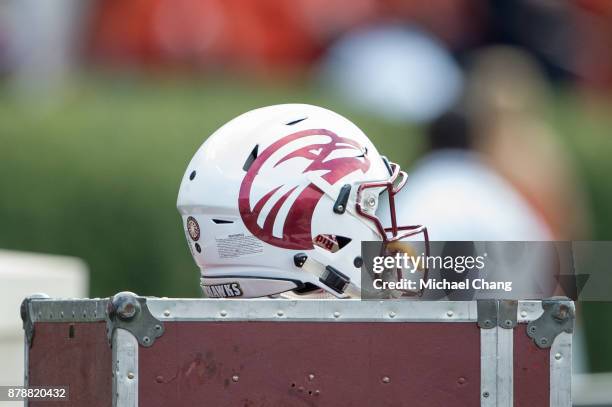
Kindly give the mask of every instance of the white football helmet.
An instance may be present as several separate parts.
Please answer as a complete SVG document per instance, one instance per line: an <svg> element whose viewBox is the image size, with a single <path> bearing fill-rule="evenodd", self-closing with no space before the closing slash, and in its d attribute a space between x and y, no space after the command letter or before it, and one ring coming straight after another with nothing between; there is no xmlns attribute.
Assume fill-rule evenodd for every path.
<svg viewBox="0 0 612 407"><path fill-rule="evenodd" d="M422 226L398 226L393 215L389 224L384 226L376 214L381 196L390 208L384 212L394 214L394 196L406 183L406 175L399 167L382 157L365 134L349 120L324 108L302 104L288 104L260 108L241 115L224 125L207 139L192 159L182 180L177 205L182 217L190 250L201 271L201 284L205 297L262 297L290 291L303 292L320 289L342 298L359 296L361 265L361 241L388 242L427 232Z"/></svg>

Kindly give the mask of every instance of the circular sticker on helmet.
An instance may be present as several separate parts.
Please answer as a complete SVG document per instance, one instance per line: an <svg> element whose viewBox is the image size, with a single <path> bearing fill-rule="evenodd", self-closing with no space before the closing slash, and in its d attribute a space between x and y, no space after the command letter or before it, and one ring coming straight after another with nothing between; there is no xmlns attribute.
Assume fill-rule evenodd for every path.
<svg viewBox="0 0 612 407"><path fill-rule="evenodd" d="M187 220L187 230L189 234L189 235L193 241L198 241L200 237L200 228L198 223L195 218L190 216Z"/></svg>

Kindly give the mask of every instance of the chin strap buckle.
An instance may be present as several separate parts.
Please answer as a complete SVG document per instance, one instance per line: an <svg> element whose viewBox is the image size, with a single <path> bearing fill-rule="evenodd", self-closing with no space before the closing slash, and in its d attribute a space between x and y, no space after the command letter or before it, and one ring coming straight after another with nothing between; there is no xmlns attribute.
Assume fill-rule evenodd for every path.
<svg viewBox="0 0 612 407"><path fill-rule="evenodd" d="M295 266L304 270L319 278L319 281L329 288L331 291L330 293L335 295L340 298L346 298L351 297L356 298L360 298L361 294L359 288L355 286L355 284L350 281L350 278L332 266L328 265L327 264L323 270L323 264L318 261L308 257L305 253L297 253L293 258Z"/></svg>
<svg viewBox="0 0 612 407"><path fill-rule="evenodd" d="M324 284L340 294L343 294L345 290L346 290L350 283L350 278L331 266L327 265L324 272L319 280Z"/></svg>

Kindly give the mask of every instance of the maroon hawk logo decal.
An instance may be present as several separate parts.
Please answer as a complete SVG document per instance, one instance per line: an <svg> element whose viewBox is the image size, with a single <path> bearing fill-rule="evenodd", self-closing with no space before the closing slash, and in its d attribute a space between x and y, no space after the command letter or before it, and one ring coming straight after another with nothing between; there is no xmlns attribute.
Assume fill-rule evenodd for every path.
<svg viewBox="0 0 612 407"><path fill-rule="evenodd" d="M283 205L299 185L293 187L275 200L261 227L257 221L264 206L270 201L277 191L286 185L282 184L274 187L255 202L250 201L252 187L264 165L278 150L299 139L310 136L324 135L330 140L326 142L318 142L298 148L280 158L275 158L272 169L292 159L299 158L311 160L300 173L304 174L311 171L326 171L321 177L331 185L358 170L364 173L369 169L370 163L364 152L363 147L351 139L343 138L328 130L322 129L311 129L294 133L284 137L268 147L256 158L248 170L241 184L239 195L239 210L244 223L251 233L263 241L275 246L289 249L302 250L312 249L311 221L316 206L324 192L311 183L302 190L291 205L282 225L282 237L272 235L277 216ZM327 158L336 150L354 150L356 154L342 154L343 156Z"/></svg>

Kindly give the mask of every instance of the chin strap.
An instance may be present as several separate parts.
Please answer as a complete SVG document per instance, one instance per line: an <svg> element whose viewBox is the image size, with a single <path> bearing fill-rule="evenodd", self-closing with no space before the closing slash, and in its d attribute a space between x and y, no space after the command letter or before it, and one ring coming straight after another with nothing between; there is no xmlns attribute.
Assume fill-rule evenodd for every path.
<svg viewBox="0 0 612 407"><path fill-rule="evenodd" d="M360 299L361 297L361 292L360 288L355 285L354 283L350 283L345 292L348 296L349 298L353 298Z"/></svg>
<svg viewBox="0 0 612 407"><path fill-rule="evenodd" d="M294 264L314 276L329 289L328 291L337 297L342 298L361 298L361 289L353 282L351 282L349 277L342 273L331 265L326 265L308 256L304 253L299 253L294 256Z"/></svg>

